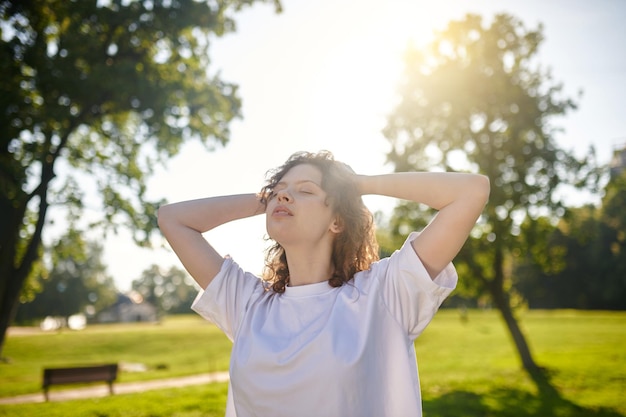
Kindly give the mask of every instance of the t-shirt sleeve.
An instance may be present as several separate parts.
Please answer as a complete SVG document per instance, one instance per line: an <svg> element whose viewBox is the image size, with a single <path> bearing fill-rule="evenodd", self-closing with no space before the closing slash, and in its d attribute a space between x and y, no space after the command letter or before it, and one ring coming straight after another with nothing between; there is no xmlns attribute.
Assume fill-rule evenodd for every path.
<svg viewBox="0 0 626 417"><path fill-rule="evenodd" d="M199 315L217 325L226 335L232 341L241 319L252 297L256 294L261 294L264 290L263 281L258 277L244 270L230 258L226 257L220 270L205 290L200 290L191 307Z"/></svg>
<svg viewBox="0 0 626 417"><path fill-rule="evenodd" d="M381 290L383 301L391 313L406 331L412 340L416 339L422 332L434 316L441 304L456 286L458 279L457 271L451 262L433 281L410 243L419 235L415 232L409 235L402 247L381 264L382 270L378 276L381 281Z"/></svg>

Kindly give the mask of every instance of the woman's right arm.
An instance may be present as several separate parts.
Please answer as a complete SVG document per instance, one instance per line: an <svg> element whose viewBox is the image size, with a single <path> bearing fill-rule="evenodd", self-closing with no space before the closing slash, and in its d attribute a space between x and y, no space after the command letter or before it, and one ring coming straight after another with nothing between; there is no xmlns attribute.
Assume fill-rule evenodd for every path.
<svg viewBox="0 0 626 417"><path fill-rule="evenodd" d="M264 207L256 194L242 194L227 196L213 197L168 204L159 208L158 215L159 228L186 269L200 286L205 289L220 270L224 258L206 241L202 234L216 227L231 221L264 213Z"/></svg>

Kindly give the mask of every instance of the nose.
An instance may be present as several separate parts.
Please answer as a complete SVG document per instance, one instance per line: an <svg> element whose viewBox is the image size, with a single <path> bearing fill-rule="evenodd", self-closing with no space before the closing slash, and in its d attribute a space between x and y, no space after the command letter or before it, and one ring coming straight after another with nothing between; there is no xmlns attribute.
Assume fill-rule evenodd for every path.
<svg viewBox="0 0 626 417"><path fill-rule="evenodd" d="M288 189L282 189L278 191L276 195L279 202L291 202L292 199L291 196L287 190Z"/></svg>

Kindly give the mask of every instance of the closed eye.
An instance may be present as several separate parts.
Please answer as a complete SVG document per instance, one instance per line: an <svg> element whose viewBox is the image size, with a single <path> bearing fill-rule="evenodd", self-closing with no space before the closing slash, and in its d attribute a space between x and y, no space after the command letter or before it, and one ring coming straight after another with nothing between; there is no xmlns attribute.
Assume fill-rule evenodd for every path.
<svg viewBox="0 0 626 417"><path fill-rule="evenodd" d="M313 190L307 189L300 189L300 192L304 194L314 194L315 192Z"/></svg>

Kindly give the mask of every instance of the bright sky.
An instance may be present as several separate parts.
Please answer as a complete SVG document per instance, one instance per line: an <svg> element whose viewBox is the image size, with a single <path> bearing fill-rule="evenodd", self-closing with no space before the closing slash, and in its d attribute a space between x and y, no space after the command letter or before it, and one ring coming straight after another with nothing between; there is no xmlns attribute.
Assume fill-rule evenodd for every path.
<svg viewBox="0 0 626 417"><path fill-rule="evenodd" d="M626 142L626 118L624 102L626 95L626 55L622 46L626 36L626 2L619 0L525 0L436 0L283 0L284 12L277 16L270 5L258 5L237 15L238 32L215 41L212 47L213 72L219 71L224 79L239 84L244 118L232 124L231 143L211 153L198 144L190 144L148 183L150 196L176 201L214 195L255 192L261 187L267 170L279 165L294 151L328 149L361 174L390 173L391 167L383 165L386 142L380 131L392 106L397 77L401 70L403 53L409 39L418 45L427 43L435 29L443 28L450 19L458 19L471 11L488 19L498 12L512 13L532 29L542 21L546 38L540 53L541 64L552 68L555 80L562 82L571 97L580 89L584 91L578 110L558 121L566 131L557 138L562 146L583 153L591 144L595 145L601 162L609 163L613 146ZM136 248L126 232L106 239L105 261L119 288L125 290L152 264L182 267L167 246L154 251ZM221 254L230 254L246 269L259 273L263 264L264 220L262 216L225 225L206 235ZM395 202L372 198L366 201L372 210L389 211Z"/></svg>

